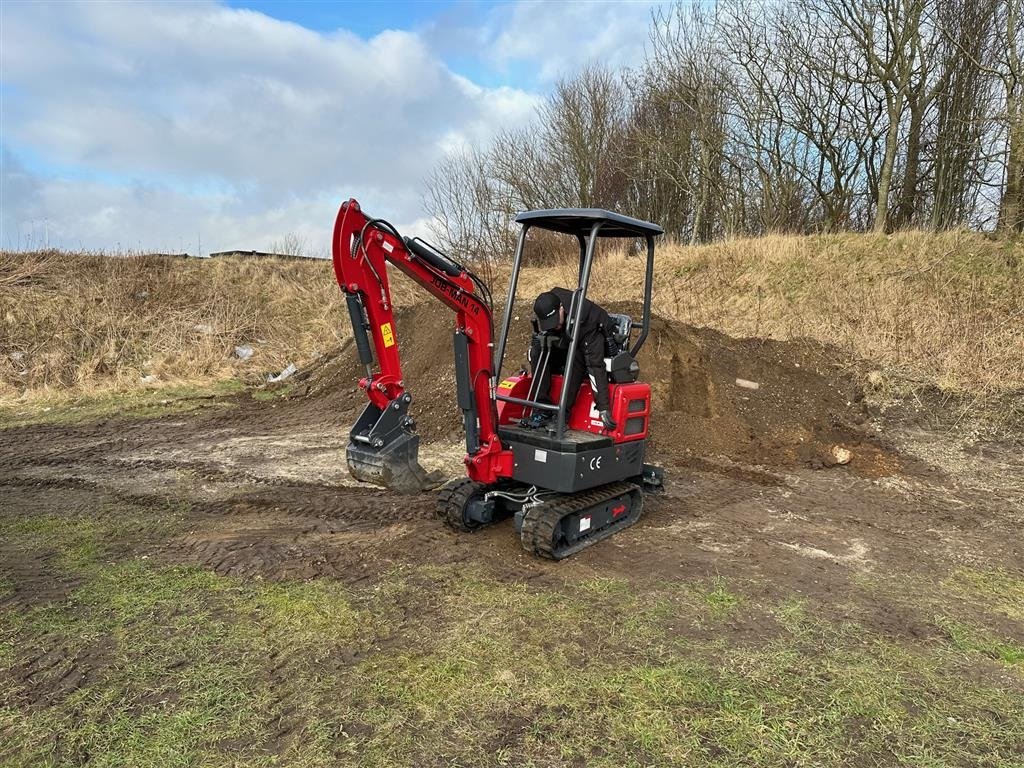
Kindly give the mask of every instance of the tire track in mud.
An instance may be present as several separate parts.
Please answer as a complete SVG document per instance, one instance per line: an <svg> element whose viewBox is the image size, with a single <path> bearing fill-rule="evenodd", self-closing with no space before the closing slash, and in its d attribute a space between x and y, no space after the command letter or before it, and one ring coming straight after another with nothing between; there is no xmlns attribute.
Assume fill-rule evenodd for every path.
<svg viewBox="0 0 1024 768"><path fill-rule="evenodd" d="M0 551L0 574L10 585L10 591L6 593L0 592L0 611L11 610L26 610L40 605L64 600L82 583L81 579L70 575L59 566L60 555L55 551L37 552L20 552L10 546L1 546Z"/></svg>
<svg viewBox="0 0 1024 768"><path fill-rule="evenodd" d="M578 573L618 575L631 581L720 574L775 583L779 589L802 588L833 601L835 593L849 590L848 575L857 562L849 541L863 540L866 559L879 568L909 568L931 573L948 568L952 551L932 530L938 527L1005 562L1019 559L1019 548L997 532L1009 518L1000 497L972 492L939 475L914 474L876 481L839 468L823 472L749 466L726 457L660 456L668 471L668 494L652 497L639 525L557 567L524 558L511 525L503 523L470 536L452 534L434 516L434 495L400 496L377 489L303 478L302 470L317 449L316 439L287 443L295 435L321 428L338 417L325 397L273 407L239 398L231 411L214 409L147 420L111 420L76 426L51 425L0 430L0 485L32 494L49 489L64 490L70 512L85 509L87 495L99 494L143 507L185 502L184 531L166 541L136 541L136 550L159 556L164 562L194 565L225 574L282 579L329 578L360 582L394 566L425 563L447 565L473 561L501 579L556 583ZM42 596L52 575L42 569L23 578ZM318 451L331 464L337 445ZM957 500L954 510L943 508L944 498Z"/></svg>
<svg viewBox="0 0 1024 768"><path fill-rule="evenodd" d="M303 580L322 577L358 582L370 578L381 565L419 559L435 548L441 539L447 545L454 536L441 527L434 510L435 500L428 494L406 497L349 489L278 485L273 492L259 491L222 502L207 502L195 507L189 521L194 529L153 551L159 558L211 568L217 574Z"/></svg>
<svg viewBox="0 0 1024 768"><path fill-rule="evenodd" d="M29 709L39 709L59 704L80 688L92 686L109 671L112 660L114 644L111 640L105 639L79 647L73 647L46 637L36 637L33 644L22 645L19 649L18 660L5 672L9 684L4 687L10 692L10 702Z"/></svg>
<svg viewBox="0 0 1024 768"><path fill-rule="evenodd" d="M294 478L260 474L244 467L217 464L202 458L185 461L131 455L139 451L158 451L162 443L180 448L190 440L170 439L168 433L180 432L180 420L165 425L157 422L125 425L123 430L111 423L65 431L40 427L46 438L64 436L48 445L29 439L25 429L0 431L0 469L12 470L0 483L34 493L46 488L97 494L143 506L164 506L178 500L146 485L146 475L165 471L213 487L224 498L188 498L187 532L166 542L149 542L141 549L169 563L194 565L227 575L281 579L337 578L357 582L371 578L376 567L431 559L434 554L451 548L454 537L435 520L433 495L399 496L382 490L299 481ZM209 417L192 426L191 440L209 438ZM135 487L114 486L106 475L113 473L138 480ZM29 592L44 592L34 580ZM47 476L25 473L47 469Z"/></svg>

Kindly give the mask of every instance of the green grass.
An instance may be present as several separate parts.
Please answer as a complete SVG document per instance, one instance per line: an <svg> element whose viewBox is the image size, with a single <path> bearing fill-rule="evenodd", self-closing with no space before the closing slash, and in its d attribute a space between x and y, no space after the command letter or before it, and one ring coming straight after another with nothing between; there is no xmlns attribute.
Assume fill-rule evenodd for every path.
<svg viewBox="0 0 1024 768"><path fill-rule="evenodd" d="M423 740L424 731L442 731L448 756L459 764L489 764L474 758L503 743L510 764L521 764L521 755L530 755L537 765L585 764L597 766L668 764L717 765L845 765L860 754L895 755L906 765L1006 764L1024 731L1024 723L1005 731L987 712L1012 717L1015 698L1009 691L964 680L962 656L947 649L910 649L852 626L840 628L800 619L798 633L784 632L754 647L730 647L721 631L706 640L673 635L666 624L722 626L691 612L699 603L683 603L665 612L664 599L627 590L616 595L616 607L568 596L462 580L451 583L448 629L428 649L377 658L364 665L372 690L360 700L360 710L385 738L370 739L364 765L425 764L438 744ZM684 592L714 597L709 606L712 618L726 589L720 580L711 591L691 587ZM629 634L618 631L623 616L635 618ZM599 596L615 593L602 583ZM791 602L781 609L793 616Z"/></svg>
<svg viewBox="0 0 1024 768"><path fill-rule="evenodd" d="M269 384L251 391L251 397L255 400L261 402L271 402L276 400L283 399L290 395L294 391L295 385L291 382L283 384L273 385Z"/></svg>
<svg viewBox="0 0 1024 768"><path fill-rule="evenodd" d="M709 607L713 615L720 618L733 612L742 602L742 597L729 591L724 580L719 577L714 580L714 588L704 593L703 598L705 602Z"/></svg>
<svg viewBox="0 0 1024 768"><path fill-rule="evenodd" d="M937 625L942 628L956 649L971 653L978 653L1010 665L1024 665L1024 644L1010 640L1001 640L984 631L944 616L940 616L935 619Z"/></svg>
<svg viewBox="0 0 1024 768"><path fill-rule="evenodd" d="M176 529L186 510L188 505L169 503L162 508L142 510L128 503L108 502L90 510L89 516L73 516L50 513L43 513L24 517L0 516L0 539L16 540L18 552L33 555L41 555L49 550L58 553L57 564L67 575L76 576L88 575L91 570L102 567L101 558L108 549L129 538L142 537L153 540L159 540L169 535ZM13 580L0 577L0 596L6 587L13 588Z"/></svg>
<svg viewBox="0 0 1024 768"><path fill-rule="evenodd" d="M334 680L324 676L318 661L348 648L364 648L376 638L373 627L339 590L319 585L248 585L195 569L156 567L139 559L100 570L62 604L49 606L18 616L2 630L17 645L30 636L45 647L65 647L69 658L87 659L103 671L95 684L64 697L57 693L47 706L23 712L8 711L5 725L24 748L19 757L25 765L46 764L55 757L50 734L61 734L60 757L88 753L96 765L221 765L241 758L248 764L270 764L270 755L263 749L278 717L295 717L300 730L318 726L330 706L321 706ZM33 686L44 691L67 672L68 661L33 678ZM300 739L304 760L316 750L316 740ZM24 690L6 693L24 696Z"/></svg>
<svg viewBox="0 0 1024 768"><path fill-rule="evenodd" d="M0 429L37 424L78 424L108 418L153 418L176 413L185 413L208 407L224 407L228 405L222 398L244 391L244 385L234 378L193 385L170 385L154 389L140 389L125 391L115 391L70 397L64 394L55 394L51 397L38 397L29 402L8 401L0 405Z"/></svg>
<svg viewBox="0 0 1024 768"><path fill-rule="evenodd" d="M897 604L909 615L915 615L923 622L929 622L952 647L966 654L977 654L1021 669L1024 664L1024 576L1002 569L979 570L961 567L954 570L937 584L931 579L908 574L873 575L860 577L861 584L872 594L880 594Z"/></svg>
<svg viewBox="0 0 1024 768"><path fill-rule="evenodd" d="M350 587L332 580L275 583L221 576L196 568L176 567L133 553L129 542L171 536L185 525L182 508L142 509L118 501L79 518L43 514L2 520L0 538L28 553L57 552L56 566L78 580L66 597L28 609L0 609L0 764L14 766L448 766L721 766L790 765L1019 766L1024 735L1020 644L967 621L955 594L1011 607L1020 581L1010 573L961 570L933 585L932 599L948 608L937 621L944 634L923 642L887 636L858 621L826 622L807 598L755 599L756 586L723 579L670 581L645 590L624 579L600 577L539 586L499 581L484 571L426 566L396 569L371 586ZM62 649L59 660L27 679L16 671L40 653ZM76 668L87 671L78 687L62 688L58 682ZM746 621L759 630L737 637L734 624Z"/></svg>
<svg viewBox="0 0 1024 768"><path fill-rule="evenodd" d="M980 602L992 610L1018 622L1024 622L1024 577L1005 570L975 570L962 568L955 571L945 580L944 585L950 591L966 599Z"/></svg>

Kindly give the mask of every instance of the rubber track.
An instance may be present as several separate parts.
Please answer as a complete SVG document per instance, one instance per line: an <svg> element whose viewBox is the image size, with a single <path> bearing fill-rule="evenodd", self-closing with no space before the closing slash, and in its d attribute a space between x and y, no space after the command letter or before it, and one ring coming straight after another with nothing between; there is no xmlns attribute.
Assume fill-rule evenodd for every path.
<svg viewBox="0 0 1024 768"><path fill-rule="evenodd" d="M452 528L459 531L467 532L475 530L481 526L477 523L469 523L465 521L464 511L470 499L484 490L485 486L467 477L462 477L449 482L440 490L438 498L438 514Z"/></svg>
<svg viewBox="0 0 1024 768"><path fill-rule="evenodd" d="M524 517L521 538L524 549L537 555L554 560L560 560L592 545L635 523L642 516L643 502L643 492L637 484L626 482L617 482L584 492L559 497L530 509ZM567 548L555 552L552 545L555 530L562 519L568 515L579 512L626 494L635 494L636 503L632 505L629 515L594 532L586 538Z"/></svg>

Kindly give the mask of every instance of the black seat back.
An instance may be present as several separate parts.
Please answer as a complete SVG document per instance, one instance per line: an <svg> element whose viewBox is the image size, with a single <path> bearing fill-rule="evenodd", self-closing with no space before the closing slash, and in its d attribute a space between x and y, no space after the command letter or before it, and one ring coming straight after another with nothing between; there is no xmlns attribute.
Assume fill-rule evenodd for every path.
<svg viewBox="0 0 1024 768"><path fill-rule="evenodd" d="M613 357L620 352L628 349L632 326L632 319L628 315L620 314L608 314L611 322L609 327L605 329L607 342L607 357Z"/></svg>

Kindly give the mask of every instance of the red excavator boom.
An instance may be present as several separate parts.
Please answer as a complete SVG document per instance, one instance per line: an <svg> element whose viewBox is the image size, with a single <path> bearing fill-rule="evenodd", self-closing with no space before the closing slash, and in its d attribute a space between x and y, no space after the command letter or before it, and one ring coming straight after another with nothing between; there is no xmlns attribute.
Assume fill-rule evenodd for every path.
<svg viewBox="0 0 1024 768"><path fill-rule="evenodd" d="M493 320L487 288L474 274L421 240L404 238L387 221L367 217L352 198L341 206L333 234L333 262L336 278L346 298L353 325L355 345L367 374L359 382L371 401L351 431L347 458L355 477L409 493L438 484L418 464L418 438L407 409L411 400L402 375L399 332L395 322L387 265L391 263L455 312L454 342L459 406L464 414L467 448L466 464L469 477L486 484L511 475L511 451L503 450L497 434L497 414L493 394Z"/></svg>

